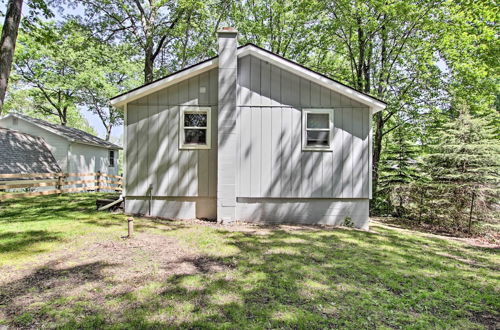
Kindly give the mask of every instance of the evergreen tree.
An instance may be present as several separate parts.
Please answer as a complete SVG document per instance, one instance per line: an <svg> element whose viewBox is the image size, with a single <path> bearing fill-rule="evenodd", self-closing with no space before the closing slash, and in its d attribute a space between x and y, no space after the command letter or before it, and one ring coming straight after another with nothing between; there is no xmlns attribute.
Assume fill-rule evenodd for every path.
<svg viewBox="0 0 500 330"><path fill-rule="evenodd" d="M495 133L496 129L489 118L476 118L472 117L465 106L461 106L460 113L457 119L444 125L438 132L435 144L431 146L430 151L426 158L427 169L432 181L425 187L428 193L427 199L428 207L432 212L429 218L453 230L472 232L472 225L476 225L483 221L495 221L497 216L493 212L498 203L500 176L500 141Z"/></svg>
<svg viewBox="0 0 500 330"><path fill-rule="evenodd" d="M408 196L408 188L411 183L417 181L420 176L419 172L418 161L420 150L407 135L404 126L399 126L392 135L392 137L385 146L385 151L382 159L380 172L381 174L378 189L379 197L376 205L379 210L389 212L396 216L400 217L405 215L407 206L405 206Z"/></svg>

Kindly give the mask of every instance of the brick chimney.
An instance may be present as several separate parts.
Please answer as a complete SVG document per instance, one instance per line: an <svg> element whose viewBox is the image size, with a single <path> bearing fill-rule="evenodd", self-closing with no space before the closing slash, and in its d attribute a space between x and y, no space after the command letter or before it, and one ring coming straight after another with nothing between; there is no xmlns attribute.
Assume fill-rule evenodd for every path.
<svg viewBox="0 0 500 330"><path fill-rule="evenodd" d="M236 166L237 162L236 153L237 151L236 112L237 68L237 38L238 32L233 28L229 27L225 27L218 31L219 60L218 79L218 173L217 196L217 218L218 222L230 222L235 220L236 196Z"/></svg>

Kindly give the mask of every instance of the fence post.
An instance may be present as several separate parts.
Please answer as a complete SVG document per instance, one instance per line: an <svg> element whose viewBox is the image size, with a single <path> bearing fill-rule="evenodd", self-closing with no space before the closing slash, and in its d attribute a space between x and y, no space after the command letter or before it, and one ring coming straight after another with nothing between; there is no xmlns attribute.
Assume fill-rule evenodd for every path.
<svg viewBox="0 0 500 330"><path fill-rule="evenodd" d="M419 216L419 223L423 222L422 221L422 212L423 206L424 194L424 190L425 189L421 188L420 195L420 199Z"/></svg>
<svg viewBox="0 0 500 330"><path fill-rule="evenodd" d="M472 218L474 205L475 193L476 192L472 191L471 205L470 210L469 220L468 227L468 232L470 236L471 232Z"/></svg>
<svg viewBox="0 0 500 330"><path fill-rule="evenodd" d="M100 183L101 173L99 170L97 173L96 179L97 177L96 181L97 179L97 187L96 191L99 192L100 192L100 187L99 189Z"/></svg>
<svg viewBox="0 0 500 330"><path fill-rule="evenodd" d="M58 194L59 196L62 195L62 191L61 193L60 191L64 185L64 175L65 174L62 173L58 174L58 178L57 187L56 185L57 190L59 190Z"/></svg>

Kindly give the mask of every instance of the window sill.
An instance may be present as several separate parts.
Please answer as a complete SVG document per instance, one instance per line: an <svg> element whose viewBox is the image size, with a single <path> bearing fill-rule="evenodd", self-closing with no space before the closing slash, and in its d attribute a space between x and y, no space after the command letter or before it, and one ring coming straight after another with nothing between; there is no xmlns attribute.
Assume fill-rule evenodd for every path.
<svg viewBox="0 0 500 330"><path fill-rule="evenodd" d="M179 150L204 150L211 149L211 147L207 145L184 145L179 147Z"/></svg>
<svg viewBox="0 0 500 330"><path fill-rule="evenodd" d="M308 147L304 147L303 146L302 151L311 151L328 152L333 152L333 149L331 148L320 148Z"/></svg>

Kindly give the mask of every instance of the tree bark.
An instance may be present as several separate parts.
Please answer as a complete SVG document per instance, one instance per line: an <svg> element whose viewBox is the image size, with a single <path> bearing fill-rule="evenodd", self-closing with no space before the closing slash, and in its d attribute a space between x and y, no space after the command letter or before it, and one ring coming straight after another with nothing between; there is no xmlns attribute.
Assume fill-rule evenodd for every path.
<svg viewBox="0 0 500 330"><path fill-rule="evenodd" d="M9 0L2 32L0 39L0 115L2 114L6 92L12 64L16 41L21 17L23 0Z"/></svg>
<svg viewBox="0 0 500 330"><path fill-rule="evenodd" d="M379 112L374 115L374 121L376 126L375 129L375 134L373 144L373 171L372 184L373 196L376 196L377 192L379 175L379 165L382 148L382 143L384 122L383 119L382 112Z"/></svg>
<svg viewBox="0 0 500 330"><path fill-rule="evenodd" d="M154 64L153 51L152 46L151 48L147 48L145 51L144 74L144 83L149 83L153 81L154 79L154 72L153 74L154 68Z"/></svg>
<svg viewBox="0 0 500 330"><path fill-rule="evenodd" d="M106 125L106 133L105 140L107 141L111 140L110 139L112 128L113 127L110 123L107 127Z"/></svg>
<svg viewBox="0 0 500 330"><path fill-rule="evenodd" d="M377 193L379 178L379 166L382 149L383 130L385 122L384 121L383 112L381 111L374 115L375 129L375 134L373 143L372 166L372 193L375 198ZM377 96L383 99L385 88L383 85L384 79L387 78L386 68L387 54L387 31L384 23L381 28L380 38L381 40L380 69L377 90ZM385 15L382 16L382 21L385 20Z"/></svg>

